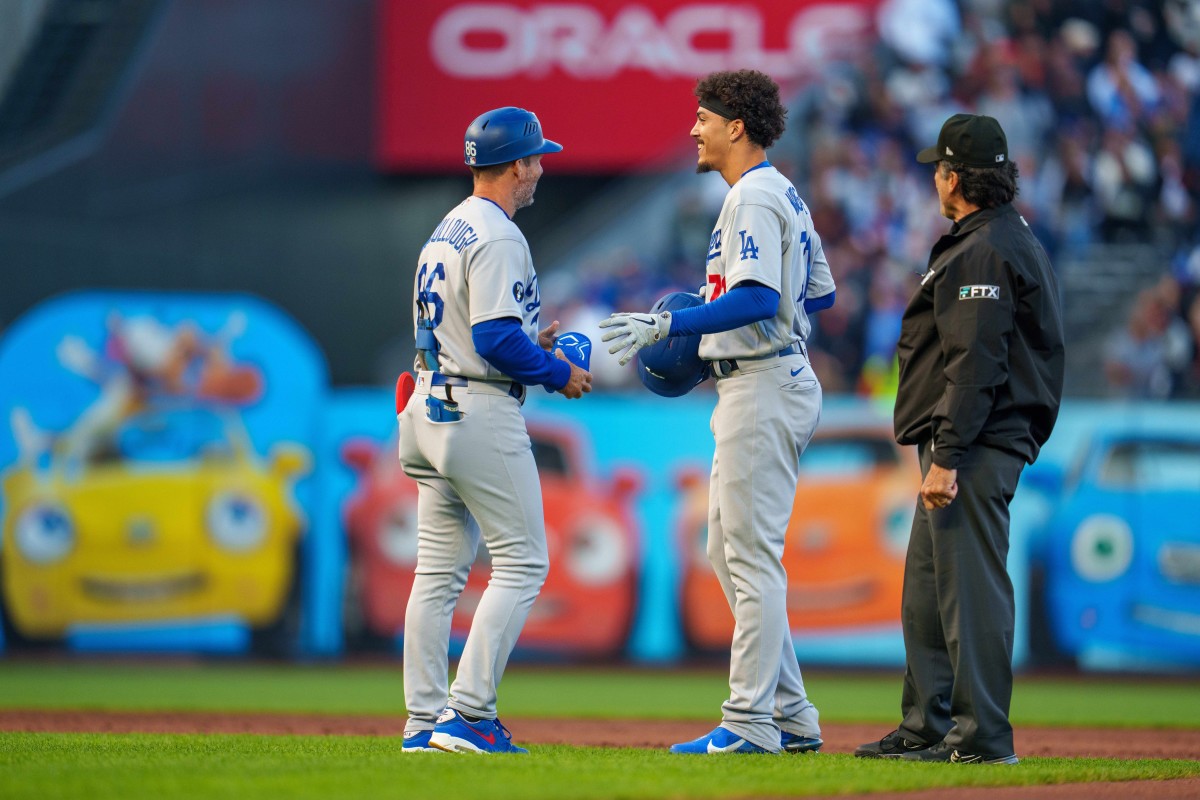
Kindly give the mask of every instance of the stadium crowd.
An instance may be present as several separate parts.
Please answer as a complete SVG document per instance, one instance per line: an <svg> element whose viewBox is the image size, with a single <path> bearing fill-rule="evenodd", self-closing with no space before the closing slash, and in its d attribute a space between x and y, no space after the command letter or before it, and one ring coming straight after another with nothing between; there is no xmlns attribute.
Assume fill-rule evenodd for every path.
<svg viewBox="0 0 1200 800"><path fill-rule="evenodd" d="M914 161L915 152L933 142L944 119L960 111L988 114L1001 121L1020 172L1018 207L1058 265L1098 244L1148 244L1164 256L1161 282L1128 290L1136 299L1128 320L1098 322L1115 328L1104 372L1110 394L1141 397L1200 397L1200 238L1196 226L1200 189L1200 0L884 0L877 13L878 44L854 62L831 63L797 87L789 105L789 128L769 157L792 179L810 207L838 285L838 304L818 315L810 348L827 392L888 393L896 339L915 273L923 272L930 245L946 228L929 206L937 202L930 168ZM679 195L669 249L653 256L623 252L580 269L575 283L576 305L565 315L572 324L585 326L615 310L643 310L670 290L696 291L698 268L726 186L696 181L703 188ZM636 373L600 358L593 365L598 386L621 387L636 383Z"/></svg>

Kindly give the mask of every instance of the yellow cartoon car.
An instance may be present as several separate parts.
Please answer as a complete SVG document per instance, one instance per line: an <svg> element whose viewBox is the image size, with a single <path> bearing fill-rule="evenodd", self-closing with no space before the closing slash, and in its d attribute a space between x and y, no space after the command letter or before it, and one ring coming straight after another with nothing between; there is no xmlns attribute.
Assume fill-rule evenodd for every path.
<svg viewBox="0 0 1200 800"><path fill-rule="evenodd" d="M294 482L309 469L309 451L291 443L277 444L265 461L257 455L237 415L189 407L185 410L148 412L126 420L108 443L77 460L50 451L21 458L2 476L3 527L0 542L0 590L6 634L15 640L44 641L64 639L76 626L167 625L222 618L239 620L260 636L276 635L289 614L298 614L296 585L298 544L306 522L293 497Z"/></svg>

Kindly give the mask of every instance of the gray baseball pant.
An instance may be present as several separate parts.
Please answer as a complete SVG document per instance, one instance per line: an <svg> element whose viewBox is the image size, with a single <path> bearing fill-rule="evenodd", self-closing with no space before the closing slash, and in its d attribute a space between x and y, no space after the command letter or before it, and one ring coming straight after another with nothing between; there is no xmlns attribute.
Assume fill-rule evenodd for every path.
<svg viewBox="0 0 1200 800"><path fill-rule="evenodd" d="M434 423L425 416L425 395L430 391L443 397L444 388L418 389L400 417L400 458L406 473L418 483L418 564L405 616L403 665L405 698L409 718L405 731L430 730L446 706L475 717L496 718L497 687L532 605L547 575L548 561L541 488L520 404L500 385L473 381L469 389L456 388L453 395L464 415L460 422ZM448 647L453 610L475 557L481 536L490 554L493 573L474 614L453 686L448 688Z"/></svg>
<svg viewBox="0 0 1200 800"><path fill-rule="evenodd" d="M755 362L717 382L718 403L710 422L716 443L710 482L708 544L707 553L736 621L730 663L730 697L723 705L722 726L750 742L771 752L780 751L780 729L810 737L820 737L817 709L807 698L787 618L787 574L781 562L798 479L798 459L813 435L820 415L822 390L810 367L794 378L790 371L808 364L800 354Z"/></svg>

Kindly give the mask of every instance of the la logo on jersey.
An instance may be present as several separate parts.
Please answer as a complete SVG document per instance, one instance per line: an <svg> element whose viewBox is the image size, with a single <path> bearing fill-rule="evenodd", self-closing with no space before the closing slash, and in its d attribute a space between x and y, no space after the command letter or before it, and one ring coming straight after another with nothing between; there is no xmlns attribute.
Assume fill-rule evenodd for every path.
<svg viewBox="0 0 1200 800"><path fill-rule="evenodd" d="M959 300L976 299L999 299L999 287L992 285L967 285L960 287L959 296Z"/></svg>
<svg viewBox="0 0 1200 800"><path fill-rule="evenodd" d="M744 261L747 260L757 260L759 249L755 246L754 241L752 236L748 236L746 230L739 231L740 241L740 259Z"/></svg>

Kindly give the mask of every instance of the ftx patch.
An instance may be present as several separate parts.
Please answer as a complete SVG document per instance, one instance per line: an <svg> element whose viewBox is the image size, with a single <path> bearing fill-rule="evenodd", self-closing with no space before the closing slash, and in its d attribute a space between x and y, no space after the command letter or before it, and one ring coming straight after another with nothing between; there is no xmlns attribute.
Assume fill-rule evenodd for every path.
<svg viewBox="0 0 1200 800"><path fill-rule="evenodd" d="M999 287L994 285L967 285L959 288L959 300L974 299L999 299Z"/></svg>

